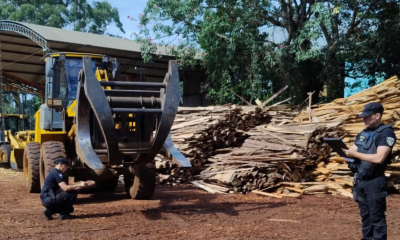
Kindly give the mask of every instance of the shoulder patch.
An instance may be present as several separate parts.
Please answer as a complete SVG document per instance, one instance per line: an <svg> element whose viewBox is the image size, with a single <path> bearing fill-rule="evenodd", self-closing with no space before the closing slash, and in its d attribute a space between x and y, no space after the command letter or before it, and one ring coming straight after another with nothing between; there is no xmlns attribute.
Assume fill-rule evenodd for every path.
<svg viewBox="0 0 400 240"><path fill-rule="evenodd" d="M393 140L395 139L391 137L387 137L386 140L389 146L393 146L395 140Z"/></svg>
<svg viewBox="0 0 400 240"><path fill-rule="evenodd" d="M63 176L60 172L59 177L62 178L63 178Z"/></svg>

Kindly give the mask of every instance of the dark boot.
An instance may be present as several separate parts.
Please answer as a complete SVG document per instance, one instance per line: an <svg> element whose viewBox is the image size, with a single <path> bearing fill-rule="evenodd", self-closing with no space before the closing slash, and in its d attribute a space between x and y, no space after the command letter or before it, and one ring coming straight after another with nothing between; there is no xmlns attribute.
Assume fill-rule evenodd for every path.
<svg viewBox="0 0 400 240"><path fill-rule="evenodd" d="M62 220L73 219L76 217L72 215L68 213L69 214L60 214L60 215L59 219Z"/></svg>
<svg viewBox="0 0 400 240"><path fill-rule="evenodd" d="M51 220L54 218L52 216L53 214L50 210L46 208L44 211L44 214L47 220Z"/></svg>

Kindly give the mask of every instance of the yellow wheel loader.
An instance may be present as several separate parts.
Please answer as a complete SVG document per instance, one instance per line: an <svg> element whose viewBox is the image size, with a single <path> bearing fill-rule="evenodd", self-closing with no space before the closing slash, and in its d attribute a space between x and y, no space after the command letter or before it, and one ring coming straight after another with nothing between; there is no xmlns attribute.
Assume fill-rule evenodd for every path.
<svg viewBox="0 0 400 240"><path fill-rule="evenodd" d="M25 147L27 143L34 141L34 131L25 130L28 126L28 119L26 115L14 114L0 114L0 119L1 129L4 128L4 132L1 132L0 137L0 161L3 165L7 165L15 170L23 168L23 152Z"/></svg>
<svg viewBox="0 0 400 240"><path fill-rule="evenodd" d="M53 53L46 55L43 59L45 63L46 87L44 103L35 115L35 141L26 145L24 153L24 171L29 192L39 192L46 176L54 167L54 160L60 157L68 158L71 166L69 174L73 176L78 180L94 180L99 189L112 190L116 188L119 176L123 174L127 193L132 199L149 199L154 193L156 182L156 174L154 160L157 153L163 148L183 167L191 167L190 163L173 145L169 135L180 101L180 90L178 69L175 61L169 61L168 71L163 82L130 82L118 80L120 74L118 60L108 56L92 54L68 53Z"/></svg>

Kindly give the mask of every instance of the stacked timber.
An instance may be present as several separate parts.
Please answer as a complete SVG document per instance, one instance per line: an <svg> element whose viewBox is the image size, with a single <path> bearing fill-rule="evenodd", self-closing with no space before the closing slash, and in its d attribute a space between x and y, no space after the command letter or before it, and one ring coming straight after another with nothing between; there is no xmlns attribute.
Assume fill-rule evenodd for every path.
<svg viewBox="0 0 400 240"><path fill-rule="evenodd" d="M304 194L314 194L325 193L336 194L351 197L351 189L353 185L353 175L342 158L328 148L321 140L325 137L341 137L349 145L353 144L356 136L364 127L363 120L358 115L366 103L376 101L382 103L385 108L385 112L383 116L383 121L393 125L397 138L400 139L400 82L397 77L393 77L378 85L347 98L337 99L330 103L311 106L311 112L304 111L293 119L293 123L280 126L270 125L258 126L247 133L251 136L242 144L248 151L242 148L232 151L231 153L213 157L219 162L211 163L202 176L204 182L211 189L211 184L226 187L232 191L247 192L252 191L256 193L273 197L298 197ZM400 190L400 163L392 163L385 174L388 178L388 186ZM334 128L321 128L318 134L316 128L310 127L309 131L316 131L312 136L304 135L305 127L315 124L328 124L333 121L340 123ZM400 141L398 141L393 149L395 162L399 160L399 151ZM228 161L241 161L242 166L234 168ZM254 162L261 163L276 164L266 166L254 165ZM217 173L214 177L209 173L213 170ZM303 130L303 134L296 136L297 132L301 133ZM307 138L309 143L305 144ZM275 156L276 161L272 161Z"/></svg>
<svg viewBox="0 0 400 240"><path fill-rule="evenodd" d="M383 117L383 123L392 124L396 134L397 139L400 139L400 82L397 76L395 76L377 85L346 98L340 98L333 101L331 103L315 105L311 108L312 112L309 114L304 111L292 120L295 122L300 123L310 121L310 115L313 122L339 121L343 122L342 126L345 136L344 141L350 145L354 143L356 135L365 128L362 118L359 118L358 115L362 110L365 104L371 102L379 102L384 106L385 110ZM400 154L400 141L397 141L393 149L394 156L394 160L398 161Z"/></svg>
<svg viewBox="0 0 400 240"><path fill-rule="evenodd" d="M388 79L380 84L365 90L346 98L337 99L330 103L317 105L313 106L311 114L312 120L320 122L328 121L334 119L342 121L341 129L344 136L343 140L350 146L354 144L356 135L365 128L362 118L358 118L358 114L362 111L363 106L367 103L372 102L379 102L384 106L385 110L383 117L383 122L393 126L397 139L400 139L400 82L397 76ZM333 181L343 186L345 190L350 191L349 186L352 181L353 175L348 168L344 160L335 153L331 153L327 165L331 165L340 164L338 169L327 169L323 167L317 168L314 174L315 178L322 181ZM400 140L398 140L393 149L393 162L385 173L388 179L388 187L394 189L400 190L400 180L399 161L400 153L399 149L400 145ZM294 122L300 122L309 121L309 115L303 112L294 118Z"/></svg>
<svg viewBox="0 0 400 240"><path fill-rule="evenodd" d="M260 124L264 121L267 121L267 114L261 108L255 107L239 107L232 104L227 106L220 106L201 108L179 108L179 110L171 130L171 134L174 144L190 161L194 167L200 167L204 165L208 157L217 149L234 147L242 143L246 136L245 131Z"/></svg>
<svg viewBox="0 0 400 240"><path fill-rule="evenodd" d="M271 188L282 182L292 181L296 182L313 180L313 170L330 155L331 149L321 140L326 137L342 137L338 128L339 122L331 122L329 123L289 124L285 125L274 125L270 124L257 126L246 133L250 136L244 142L241 147L235 149L228 153L218 154L209 159L210 164L207 167L198 177L205 182L213 182L236 192L246 193L251 191Z"/></svg>
<svg viewBox="0 0 400 240"><path fill-rule="evenodd" d="M197 174L204 169L204 165L209 157L221 153L228 153L235 149L234 147L241 146L244 140L250 136L247 132L252 128L268 122L272 124L281 125L290 122L299 112L294 110L290 105L278 105L261 108L254 106L244 106L227 105L223 106L199 107L187 108L189 107L180 107L172 129L172 137L174 144L191 162L194 168L188 169L179 168L172 160L159 155L156 159L156 164L159 174L159 183L164 184L174 184L193 180L193 174Z"/></svg>
<svg viewBox="0 0 400 240"><path fill-rule="evenodd" d="M156 164L159 174L159 183L166 184L172 184L184 182L192 180L192 176L202 170L204 165L209 157L221 149L226 149L231 150L233 147L241 145L244 140L247 136L246 131L256 126L269 121L271 117L261 108L254 106L246 106L227 105L223 106L199 107L180 107L171 130L171 136L175 146L191 163L194 168L188 169L181 168L171 160L160 155L156 159ZM290 121L291 116L283 116L281 120Z"/></svg>
<svg viewBox="0 0 400 240"><path fill-rule="evenodd" d="M398 140L400 136L400 116L399 112L400 102L400 82L397 77L393 77L378 85L370 88L346 98L337 99L330 103L312 106L311 111L302 111L293 121L299 123L317 122L342 121L339 134L348 145L354 144L356 135L365 128L363 121L358 115L366 103L373 102L378 102L382 103L385 109L383 117L383 123L392 124ZM313 193L325 193L338 194L351 197L351 189L353 185L353 175L344 160L335 153L331 153L326 162L321 162L311 171L310 182L299 183L289 182L281 183L274 191L271 196L282 196L286 193L294 194L294 192L299 193L299 190L307 190L311 184L313 189L321 189ZM388 168L385 174L388 179L388 188L400 190L400 163L398 163L400 154L399 150L400 142L399 140L393 148L394 162ZM258 194L266 195L262 192Z"/></svg>

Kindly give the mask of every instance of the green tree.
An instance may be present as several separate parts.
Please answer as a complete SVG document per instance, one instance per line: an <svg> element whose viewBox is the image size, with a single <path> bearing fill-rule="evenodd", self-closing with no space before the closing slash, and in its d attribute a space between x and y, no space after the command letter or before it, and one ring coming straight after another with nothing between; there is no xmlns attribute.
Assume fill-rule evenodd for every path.
<svg viewBox="0 0 400 240"><path fill-rule="evenodd" d="M343 96L344 78L350 74L354 77L362 77L371 79L370 85L376 84L377 73L385 73L385 78L394 72L398 72L399 58L392 55L400 50L399 45L395 46L394 42L398 43L399 39L397 35L400 31L398 19L399 19L399 0L366 0L358 1L342 0L340 1L315 1L311 8L311 17L300 31L298 37L294 43L295 48L291 51L296 55L298 61L320 58L324 60L326 80L328 88L328 100ZM322 48L316 46L317 40L323 38L327 44ZM305 49L300 47L305 43L310 43L311 47ZM392 69L387 68L390 65Z"/></svg>
<svg viewBox="0 0 400 240"><path fill-rule="evenodd" d="M319 93L325 83L328 87L328 100L343 96L345 78L352 69L346 68L346 62L353 66L361 65L363 61L371 59L372 53L368 53L368 46L377 42L388 45L392 34L384 34L384 40L378 38L378 32L386 31L388 24L383 24L385 17L389 17L389 21L395 21L399 15L393 10L389 11L391 6L398 10L398 0L361 0L313 1L293 0L256 0L149 0L141 18L142 29L137 38L142 43L143 57L149 61L152 53L157 53L154 41L171 46L171 41L159 41L165 35L170 39L180 38L180 42L170 49L183 66L195 64L196 57L202 60L198 62L206 69L209 78L205 87L216 103L232 102L235 98L229 91L230 88L247 99L264 99L284 85L289 85L293 102L298 103L303 102L309 91ZM382 56L380 60L388 66L393 64L394 58L382 53L382 49L375 47L375 55ZM279 29L282 33L276 41L271 37L272 29ZM319 102L318 94L313 94L313 102ZM197 54L201 50L201 57ZM398 25L394 27L398 31Z"/></svg>
<svg viewBox="0 0 400 240"><path fill-rule="evenodd" d="M108 27L112 25L118 28L121 32L125 33L119 18L118 10L105 1L99 2L94 0L91 4L86 0L0 0L0 18L9 20L25 22L60 28L68 28L78 31L102 34L107 34Z"/></svg>
<svg viewBox="0 0 400 240"><path fill-rule="evenodd" d="M39 109L41 105L42 101L42 100L40 97L33 95L30 99L26 100L26 102L24 112L28 117L28 119L31 124L31 126L28 126L32 129L34 129L34 124L35 118L34 120L34 115Z"/></svg>
<svg viewBox="0 0 400 240"><path fill-rule="evenodd" d="M3 108L4 114L14 114L15 112L15 104L14 99L12 94L8 92L4 92L3 95Z"/></svg>

